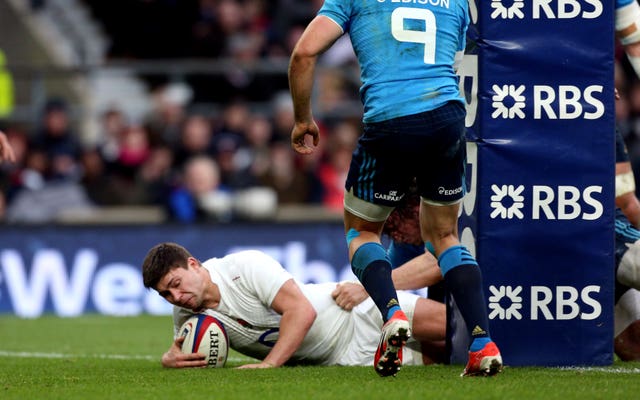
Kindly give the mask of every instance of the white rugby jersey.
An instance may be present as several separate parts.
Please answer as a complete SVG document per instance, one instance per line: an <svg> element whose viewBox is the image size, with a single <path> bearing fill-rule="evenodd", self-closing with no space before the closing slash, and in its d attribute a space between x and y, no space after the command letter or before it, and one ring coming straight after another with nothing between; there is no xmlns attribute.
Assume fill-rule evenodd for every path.
<svg viewBox="0 0 640 400"><path fill-rule="evenodd" d="M209 272L212 280L220 288L221 300L216 309L207 309L206 313L219 319L224 325L232 348L244 354L261 360L269 353L279 334L280 315L271 309L270 305L283 284L294 277L275 260L262 252L251 250L228 255L220 259L212 258L202 264ZM317 317L301 345L292 357L289 362L323 365L343 364L339 361L349 344L349 340L352 336L355 324L350 312L341 309L330 296L336 283L298 285L317 311ZM180 327L192 313L192 310L174 307L174 337Z"/></svg>

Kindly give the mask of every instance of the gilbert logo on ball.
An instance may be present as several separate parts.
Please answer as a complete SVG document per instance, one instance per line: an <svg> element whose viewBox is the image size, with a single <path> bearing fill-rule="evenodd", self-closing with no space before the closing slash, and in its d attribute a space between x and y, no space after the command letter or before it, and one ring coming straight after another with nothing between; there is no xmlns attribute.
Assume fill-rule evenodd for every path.
<svg viewBox="0 0 640 400"><path fill-rule="evenodd" d="M195 353L199 353L205 355L205 359L208 367L215 368L219 368L224 367L227 359L228 351L228 337L223 325L219 320L211 316L203 314L199 314L191 317L182 325L179 331L180 336L185 337L182 347L182 352L186 354Z"/></svg>

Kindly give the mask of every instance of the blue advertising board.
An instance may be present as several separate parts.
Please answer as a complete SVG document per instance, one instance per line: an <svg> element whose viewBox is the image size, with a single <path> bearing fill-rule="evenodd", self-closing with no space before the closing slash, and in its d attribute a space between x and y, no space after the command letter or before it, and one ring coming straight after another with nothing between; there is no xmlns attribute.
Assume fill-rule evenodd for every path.
<svg viewBox="0 0 640 400"><path fill-rule="evenodd" d="M143 288L140 266L148 250L157 243L168 241L177 242L190 250L194 256L202 260L245 249L259 249L274 257L301 282L322 282L348 280L356 280L349 267L342 223L315 223L309 224L162 225L146 226L65 227L4 227L0 232L0 313L32 318L46 313L70 317L88 313L99 313L109 315L170 314L170 305L153 291Z"/></svg>
<svg viewBox="0 0 640 400"><path fill-rule="evenodd" d="M613 277L614 169L613 2L604 0L494 0L485 2L471 2L473 51L477 60L478 96L469 135L470 146L475 149L469 160L477 172L476 185L471 187L472 199L465 199L461 230L463 238L467 228L483 273L492 336L499 345L506 365L607 365L613 361ZM452 362L463 362L461 344L454 341ZM468 219L468 203L472 206L475 219ZM453 313L452 326L459 326Z"/></svg>

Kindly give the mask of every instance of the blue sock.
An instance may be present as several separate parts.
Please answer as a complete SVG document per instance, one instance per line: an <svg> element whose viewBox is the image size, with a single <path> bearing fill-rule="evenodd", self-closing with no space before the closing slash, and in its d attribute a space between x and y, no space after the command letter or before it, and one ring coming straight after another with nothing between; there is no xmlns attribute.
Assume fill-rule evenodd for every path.
<svg viewBox="0 0 640 400"><path fill-rule="evenodd" d="M426 251L427 251L431 253L431 254L435 256L436 254L435 249L432 243L428 241L424 243L425 252Z"/></svg>
<svg viewBox="0 0 640 400"><path fill-rule="evenodd" d="M370 242L359 247L354 254L351 263L353 272L358 278L380 311L385 322L388 320L395 311L400 309L396 291L391 278L391 264L387 258L385 249L380 243Z"/></svg>
<svg viewBox="0 0 640 400"><path fill-rule="evenodd" d="M471 344L469 351L475 352L480 350L484 348L484 346L492 340L488 337L482 337L480 338L475 338Z"/></svg>
<svg viewBox="0 0 640 400"><path fill-rule="evenodd" d="M489 327L486 305L482 284L482 275L477 263L473 257L464 246L454 246L449 248L439 256L438 262L443 273L444 279L448 287L452 294L469 331L473 341L478 338L490 338Z"/></svg>
<svg viewBox="0 0 640 400"><path fill-rule="evenodd" d="M387 312L386 318L383 318L385 322L389 320L393 315L395 312L401 310L400 306L399 305L395 305L395 306L390 307Z"/></svg>

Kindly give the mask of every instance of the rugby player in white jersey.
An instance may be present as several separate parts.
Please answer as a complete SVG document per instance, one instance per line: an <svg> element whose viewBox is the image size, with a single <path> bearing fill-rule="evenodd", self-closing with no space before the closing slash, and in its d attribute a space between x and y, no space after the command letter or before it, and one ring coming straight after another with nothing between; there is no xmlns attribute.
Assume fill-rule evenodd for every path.
<svg viewBox="0 0 640 400"><path fill-rule="evenodd" d="M245 365L240 368L262 368L277 367L287 364L340 365L371 365L378 342L382 317L372 301L368 300L348 311L337 305L331 295L337 283L300 285L276 260L259 251L244 251L200 262L181 246L173 243L163 243L152 247L142 265L144 286L154 289L174 306L174 342L161 359L164 367L201 367L206 365L203 354L182 354L180 347L182 339L177 334L179 327L193 313L205 313L220 319L227 332L232 349L262 361ZM419 365L443 360L445 335L445 305L407 292L399 292L399 300L415 333L403 349L404 365ZM402 280L409 280L401 271L393 277L401 285ZM434 263L434 271L423 270L425 274L440 272ZM425 279L412 274L411 279Z"/></svg>

